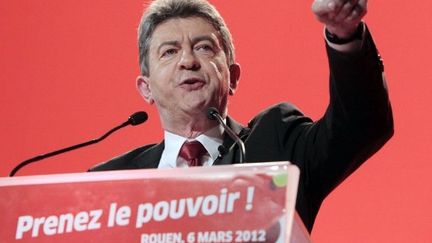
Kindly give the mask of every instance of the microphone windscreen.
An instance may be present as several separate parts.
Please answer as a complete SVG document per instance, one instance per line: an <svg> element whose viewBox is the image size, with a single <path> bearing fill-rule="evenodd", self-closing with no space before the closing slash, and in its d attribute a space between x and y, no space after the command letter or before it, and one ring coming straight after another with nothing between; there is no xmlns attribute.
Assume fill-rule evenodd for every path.
<svg viewBox="0 0 432 243"><path fill-rule="evenodd" d="M137 125L141 124L147 120L148 118L148 117L147 113L143 111L139 111L131 115L128 120L129 123L134 126Z"/></svg>

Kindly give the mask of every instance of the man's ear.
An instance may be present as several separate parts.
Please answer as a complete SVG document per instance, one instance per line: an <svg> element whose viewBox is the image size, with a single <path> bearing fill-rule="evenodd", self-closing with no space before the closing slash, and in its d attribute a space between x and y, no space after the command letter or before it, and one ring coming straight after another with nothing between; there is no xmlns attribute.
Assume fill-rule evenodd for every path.
<svg viewBox="0 0 432 243"><path fill-rule="evenodd" d="M138 76L136 82L137 88L142 97L150 104L153 104L154 102L153 98L152 97L149 81L149 78L145 76L140 76L142 75Z"/></svg>
<svg viewBox="0 0 432 243"><path fill-rule="evenodd" d="M239 64L237 63L233 63L235 64L230 65L229 69L230 73L230 87L229 94L233 96L237 88L240 77L241 69Z"/></svg>

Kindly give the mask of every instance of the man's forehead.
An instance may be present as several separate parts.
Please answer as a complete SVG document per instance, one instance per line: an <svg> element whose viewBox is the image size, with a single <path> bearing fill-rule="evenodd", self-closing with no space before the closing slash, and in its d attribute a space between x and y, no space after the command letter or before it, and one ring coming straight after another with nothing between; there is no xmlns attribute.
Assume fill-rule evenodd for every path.
<svg viewBox="0 0 432 243"><path fill-rule="evenodd" d="M194 39L198 37L208 36L208 37L213 39L215 42L219 42L219 32L214 28L212 24L205 19L201 17L188 17L186 18L172 18L165 21L158 25L155 29L152 35L151 39L150 46L157 45L163 42L170 41L180 41L184 38Z"/></svg>

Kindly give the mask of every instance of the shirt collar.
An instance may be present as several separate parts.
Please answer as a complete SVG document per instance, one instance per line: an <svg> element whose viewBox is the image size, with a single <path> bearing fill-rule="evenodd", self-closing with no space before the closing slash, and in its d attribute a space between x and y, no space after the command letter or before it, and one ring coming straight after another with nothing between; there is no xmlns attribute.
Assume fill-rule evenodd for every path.
<svg viewBox="0 0 432 243"><path fill-rule="evenodd" d="M208 130L194 139L189 139L165 130L164 133L164 139L165 147L161 159L161 163L160 167L177 167L176 163L179 152L181 147L186 140L196 140L200 142L205 148L209 154L212 162L218 158L219 152L218 148L223 142L223 127L220 125L212 128Z"/></svg>
<svg viewBox="0 0 432 243"><path fill-rule="evenodd" d="M216 160L219 155L219 151L218 148L223 142L223 127L219 125L207 131L200 135L196 138L206 149L210 156L213 161Z"/></svg>

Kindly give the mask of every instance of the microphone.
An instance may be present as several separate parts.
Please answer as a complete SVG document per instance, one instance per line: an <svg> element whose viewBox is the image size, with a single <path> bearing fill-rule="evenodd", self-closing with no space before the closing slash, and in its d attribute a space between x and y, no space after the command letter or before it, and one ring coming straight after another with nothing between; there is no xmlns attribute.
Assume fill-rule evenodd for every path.
<svg viewBox="0 0 432 243"><path fill-rule="evenodd" d="M133 114L129 117L126 125L125 126L129 124L133 126L139 125L143 123L148 120L148 115L147 113L143 111L140 111Z"/></svg>
<svg viewBox="0 0 432 243"><path fill-rule="evenodd" d="M230 128L223 122L223 118L221 117L219 112L217 108L213 107L209 107L207 111L207 115L208 119L213 120L217 120L219 124L223 126L225 130L228 134L235 142L238 146L240 150L240 154L239 163L243 163L245 159L246 155L245 148L243 141L233 132L231 128Z"/></svg>
<svg viewBox="0 0 432 243"><path fill-rule="evenodd" d="M140 111L133 114L129 117L127 121L116 127L115 127L99 138L75 145L52 152L45 154L39 155L30 159L24 161L19 164L10 172L9 176L12 177L23 167L31 163L38 161L63 153L73 150L99 142L104 139L110 135L114 132L128 125L136 126L145 122L148 118L147 112Z"/></svg>

